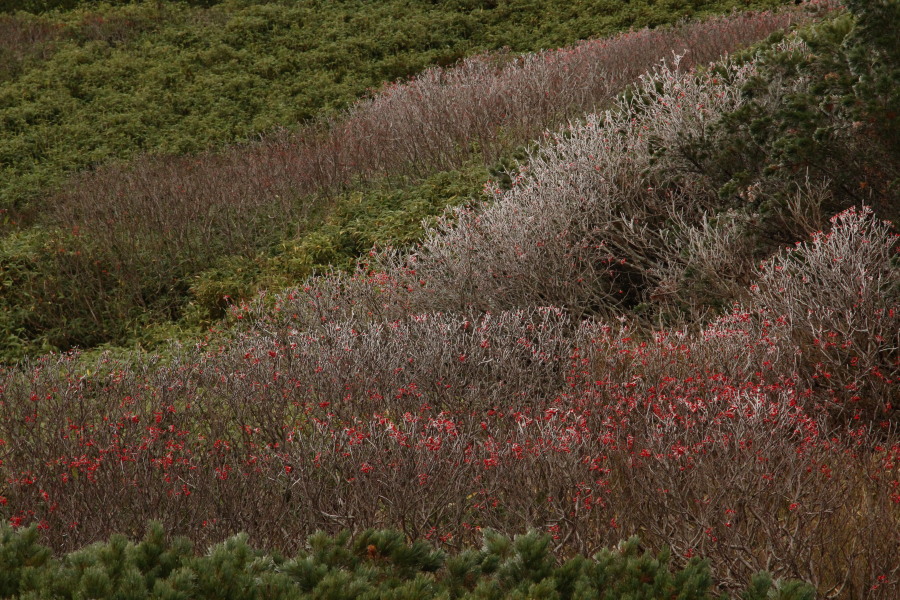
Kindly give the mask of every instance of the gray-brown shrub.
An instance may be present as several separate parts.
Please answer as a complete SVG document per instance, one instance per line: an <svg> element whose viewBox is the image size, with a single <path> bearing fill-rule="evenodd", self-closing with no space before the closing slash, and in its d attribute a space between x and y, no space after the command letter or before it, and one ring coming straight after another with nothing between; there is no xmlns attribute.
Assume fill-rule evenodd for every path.
<svg viewBox="0 0 900 600"><path fill-rule="evenodd" d="M106 307L90 308L99 298L93 291L80 294L78 285L58 296L68 313L90 315L99 323L114 314L153 309L177 318L190 275L215 265L222 256L251 256L285 238L301 234L311 214L322 215L329 203L321 198L362 180L396 176L421 176L437 169L453 169L477 155L489 163L553 125L607 103L640 73L675 52L682 54L682 65L700 65L805 18L801 11L731 15L668 29L644 30L566 48L516 57L506 54L479 55L450 68L432 68L410 81L392 84L333 119L302 126L299 131L274 134L259 142L190 157L145 156L129 163L108 165L74 176L50 202L48 226L59 227L56 234L72 251L55 256L61 278L77 272L86 290L105 289Z"/></svg>

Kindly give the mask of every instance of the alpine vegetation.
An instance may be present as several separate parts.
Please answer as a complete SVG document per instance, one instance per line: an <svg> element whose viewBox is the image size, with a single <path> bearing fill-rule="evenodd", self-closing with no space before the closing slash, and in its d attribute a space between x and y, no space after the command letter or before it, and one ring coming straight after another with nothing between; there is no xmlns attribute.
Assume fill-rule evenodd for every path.
<svg viewBox="0 0 900 600"><path fill-rule="evenodd" d="M688 64L690 54L658 57L620 93L606 90L579 109L534 109L541 119L521 121L523 131L541 130L512 161L509 153L481 199L450 208L411 245L374 247L349 270L321 273L230 307L226 320L202 339L173 344L164 355L46 354L0 370L0 514L20 531L0 530L0 551L76 575L79 563L101 571L92 555L136 555L121 535L57 564L36 543L39 536L56 551L71 551L118 533L136 537L149 520L204 546L214 544L210 557L235 556L228 571L269 583L325 598L351 588L360 598L394 582L407 596L593 598L600 590L651 598L722 592L750 597L896 599L900 540L900 237L888 217L896 216L900 160L890 138L892 89L869 85L893 74L893 63L859 59L883 56L872 13L853 4L853 13L836 10L823 20L715 62ZM416 177L416 169L444 169L520 138L505 116L538 103L546 65L575 65L589 45L526 57L492 56L433 71L358 104L320 138L376 135L388 145L380 156L333 145L334 186L354 169L362 182L376 172ZM160 586L203 580L200 558L160 575ZM240 533L298 559L256 557ZM38 577L21 573L15 589L41 590ZM472 107L473 122L449 116L458 102ZM437 139L439 118L459 140ZM155 524L146 539L162 536Z"/></svg>

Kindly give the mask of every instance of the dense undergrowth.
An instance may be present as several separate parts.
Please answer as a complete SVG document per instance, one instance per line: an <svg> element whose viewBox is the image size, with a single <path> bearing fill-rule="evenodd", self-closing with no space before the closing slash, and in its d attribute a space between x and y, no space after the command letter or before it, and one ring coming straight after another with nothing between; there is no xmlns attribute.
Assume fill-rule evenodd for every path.
<svg viewBox="0 0 900 600"><path fill-rule="evenodd" d="M724 0L691 2L678 7L643 1L619 5L600 2L562 2L558 0L486 2L464 0L442 3L424 1L368 2L349 0L337 2L223 2L207 8L172 2L118 3L83 3L83 8L33 17L25 12L1 17L3 79L0 85L0 158L3 168L0 208L17 209L42 195L70 171L132 157L141 152L182 154L245 139L278 126L293 126L328 109L341 108L375 85L414 74L432 64L450 64L473 52L508 47L517 53L558 46L628 28L671 23L683 17L725 11L744 3ZM762 1L752 6L775 6L780 2Z"/></svg>
<svg viewBox="0 0 900 600"><path fill-rule="evenodd" d="M0 514L17 527L32 524L54 551L70 551L154 520L204 546L243 530L259 545L293 555L311 534L390 528L453 553L481 542L485 529L509 535L537 529L558 556L591 556L634 535L655 552L667 547L676 570L706 558L717 590L738 593L761 571L810 583L815 593L795 585L782 596L893 599L900 589L900 411L900 240L895 229L900 163L896 145L896 49L888 39L900 17L893 5L849 2L850 8L713 65L692 70L686 59L657 60L622 94L604 92L583 118L571 118L527 143L513 142L486 187L488 202L465 200L417 233L406 209L426 217L484 180L483 151L495 138L493 125L469 129L444 117L447 132L478 132L478 153L431 137L398 135L391 162L359 151L352 131L378 131L380 115L416 115L387 123L428 128L423 106L466 105L470 115L492 115L489 90L499 89L519 107L535 105L527 84L549 73L579 73L579 56L613 56L630 43L693 31L642 32L515 60L494 56L432 71L362 102L319 130L321 137L296 152L308 166L327 156L314 184L340 199L321 222L270 255L237 257L200 277L210 303L229 316L214 334L170 347L164 355L49 354L0 370ZM91 182L104 181L94 197L112 207L119 190L148 190L141 173L197 190L218 171L244 199L239 173L263 176L253 152L270 158L297 140L289 134L228 153L184 159L145 159L140 170L113 166L85 176L54 200L62 218L86 210ZM266 286L275 288L255 301L215 304L231 289ZM412 178L411 187L351 187L385 176ZM420 161L442 168L443 159L463 166L439 174L407 171ZM282 284L330 265L347 267L281 290ZM713 20L718 28L769 20L769 16ZM200 176L185 175L184 164L195 164ZM108 236L123 243L138 232Z"/></svg>
<svg viewBox="0 0 900 600"><path fill-rule="evenodd" d="M295 132L269 135L262 142L188 157L145 156L128 163L102 166L68 180L60 192L38 202L35 227L15 229L4 236L2 252L5 295L0 321L6 360L41 351L160 340L220 317L227 301L249 297L256 289L301 279L318 269L351 264L375 242L380 245L405 243L422 234L415 216L437 216L447 204L470 202L481 194L486 165L499 168L544 129L607 103L638 75L664 57L687 52L683 64L703 64L805 17L803 11L728 17L668 30L643 31L516 59L509 51L474 58L452 68L435 68L402 85L393 85L329 119L321 118ZM149 121L135 130L161 136L192 136L191 119L233 118L236 126L247 127L252 115L230 107L214 108L229 97L215 81L194 82L203 92L194 94L176 78L166 84L166 92L154 90L153 68L128 71L157 102L178 90L200 106L160 127ZM139 110L164 119L167 111L130 95L129 78L94 73L115 60L86 63L92 83L102 87L83 108L104 113L96 118L57 110L61 118L75 118L104 144L115 142L95 126L118 111L103 107L106 96L129 98L128 120ZM240 97L267 98L284 106L321 107L321 101L308 99L278 100L277 88L262 80L266 94L249 85L235 87ZM164 45L165 36L181 35L192 12L184 8L167 30L146 32L139 39ZM267 59L267 45L280 49L280 35L298 37L287 27L244 50L247 60ZM62 123L37 117L37 125L26 129L37 140L52 140ZM202 71L205 77L229 78L233 71L254 72L240 61ZM363 196L372 211L353 225L341 222ZM55 169L56 161L32 160L19 149L11 153L35 169ZM309 86L307 77L295 69L280 74L286 84ZM394 220L398 212L408 214L402 231L380 231L381 223ZM230 139L228 123L210 123L202 128ZM110 48L111 56L131 56L131 41ZM562 37L578 24L567 20L550 28ZM65 82L78 69L62 69L46 81ZM452 191L435 186L427 177L454 182ZM208 22L204 30L222 36L223 27ZM189 45L185 60L195 60L198 49ZM46 68L27 72L37 78L48 76ZM52 102L53 95L37 95L34 102ZM328 213L337 227L319 225ZM164 69L176 68L179 61L168 57ZM325 84L313 86L318 94L333 89ZM74 140L81 134L70 130L62 139ZM214 141L200 136L190 147ZM13 84L33 89L21 76ZM356 47L339 35L337 45ZM150 7L127 9L154 14ZM147 150L172 150L176 147L155 146ZM256 107L260 114L271 115L269 108ZM11 189L25 189L11 178ZM516 7L496 7L501 14ZM363 60L358 68L375 68ZM123 149L135 149L123 138Z"/></svg>

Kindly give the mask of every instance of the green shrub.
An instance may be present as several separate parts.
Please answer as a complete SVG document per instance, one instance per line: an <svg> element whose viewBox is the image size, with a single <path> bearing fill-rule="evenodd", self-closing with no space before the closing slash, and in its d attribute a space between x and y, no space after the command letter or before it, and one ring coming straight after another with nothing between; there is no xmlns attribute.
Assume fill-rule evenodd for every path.
<svg viewBox="0 0 900 600"><path fill-rule="evenodd" d="M309 0L302 2L237 2L203 8L182 3L88 4L46 16L46 22L59 29L51 55L24 68L14 79L0 83L0 208L22 207L38 199L69 172L132 157L141 152L185 154L249 138L278 126L291 126L329 110L340 108L381 83L411 75L432 64L449 64L473 52L504 47L524 51L569 44L579 39L645 25L669 23L689 15L723 11L747 4L733 0L704 1L664 8L646 0L623 7L603 1L562 1L437 4L423 0L370 3L360 0L320 3ZM35 2L27 6L36 11L53 4L70 9L75 3ZM758 0L746 6L776 6L779 0Z"/></svg>
<svg viewBox="0 0 900 600"><path fill-rule="evenodd" d="M0 527L0 596L5 598L13 596L21 591L23 582L33 579L36 571L54 569L56 564L51 561L51 553L49 549L39 544L40 532L34 527L16 531L5 524Z"/></svg>
<svg viewBox="0 0 900 600"><path fill-rule="evenodd" d="M776 46L764 51L766 65L761 76L749 82L743 90L745 102L737 111L723 117L713 129L709 140L699 140L686 146L686 153L699 172L717 186L725 208L762 216L756 238L764 253L824 227L826 217L854 205L869 204L884 218L894 219L900 215L896 201L900 172L896 112L900 74L889 57L897 49L884 41L884 23L900 23L900 16L885 9L842 14L800 30L808 52L784 52ZM809 188L810 182L815 185L825 182L829 191L813 206L797 207L797 191ZM791 223L799 207L819 215L802 223ZM882 19L875 28L872 12ZM783 82L806 82L792 88ZM780 97L774 97L772 90L781 87Z"/></svg>
<svg viewBox="0 0 900 600"><path fill-rule="evenodd" d="M897 28L900 23L900 4L892 0L848 0L847 7L856 18L856 25L850 37L847 58L852 72L859 76L854 83L854 91L861 105L863 115L875 125L884 143L888 144L895 156L900 156L900 46L897 42Z"/></svg>
<svg viewBox="0 0 900 600"><path fill-rule="evenodd" d="M463 549L450 557L425 541L409 541L399 532L368 530L351 540L346 533L331 537L318 533L307 540L307 550L289 560L251 548L243 533L210 548L205 555L195 555L189 543L181 539L168 540L159 524L150 524L143 540L135 543L120 535L53 560L48 549L37 544L38 532L34 527L16 530L0 525L0 593L9 598L176 599L244 600L249 599L368 599L421 600L429 598L514 599L668 599L700 600L714 597L713 582L706 562L694 558L681 568L674 568L667 550L656 555L641 548L635 537L614 549L604 550L591 559L578 556L560 564L550 549L551 537L534 533L515 537L514 541L487 531L482 549ZM812 587L799 581L775 582L764 572L753 579L750 588L741 596L746 600L773 598L784 600L807 600L813 597Z"/></svg>

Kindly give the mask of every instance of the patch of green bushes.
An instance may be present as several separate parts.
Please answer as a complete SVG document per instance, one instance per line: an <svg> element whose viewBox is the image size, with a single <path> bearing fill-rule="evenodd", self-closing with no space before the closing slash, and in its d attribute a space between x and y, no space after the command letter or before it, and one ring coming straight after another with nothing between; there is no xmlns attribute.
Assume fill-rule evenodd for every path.
<svg viewBox="0 0 900 600"><path fill-rule="evenodd" d="M419 182L400 185L384 182L346 193L333 199L329 213L299 236L286 239L264 254L253 257L227 257L216 265L193 276L185 309L183 323L193 326L207 325L225 316L228 306L237 301L251 299L261 290L286 288L313 275L335 270L352 271L360 260L374 247L410 247L422 237L424 224L434 223L437 216L450 207L479 202L482 187L488 179L488 169L475 160L470 165L460 170L438 173Z"/></svg>
<svg viewBox="0 0 900 600"><path fill-rule="evenodd" d="M12 79L0 85L0 208L22 208L62 181L66 173L142 153L190 153L249 138L278 126L291 126L329 110L340 109L371 87L416 73L431 64L449 64L473 52L504 47L524 51L569 44L577 40L625 29L673 22L691 15L725 11L746 3L727 0L659 4L646 0L624 4L601 1L564 2L560 0L437 3L421 0L370 3L360 0L305 2L231 2L206 8L181 3L89 4L43 17L56 30L52 52L43 60L29 63ZM778 0L758 0L746 6L775 6Z"/></svg>
<svg viewBox="0 0 900 600"><path fill-rule="evenodd" d="M37 528L14 530L7 525L0 526L0 595L5 598L36 599L114 598L145 599L341 599L526 599L703 599L717 597L707 562L695 558L676 567L667 551L655 554L642 548L636 537L588 558L577 556L561 564L552 553L550 536L531 533L512 539L486 531L482 548L465 548L449 555L425 541L409 541L397 531L368 530L352 538L347 532L333 537L319 533L308 538L305 549L292 559L251 548L245 534L237 535L197 556L190 542L182 538L168 539L161 525L153 523L142 540L134 543L120 534L56 560L40 542ZM812 586L793 580L774 582L768 574L758 574L741 596L744 600L803 600L815 597Z"/></svg>
<svg viewBox="0 0 900 600"><path fill-rule="evenodd" d="M896 201L900 182L900 148L897 144L897 109L900 104L900 70L895 67L896 47L885 43L883 25L874 28L873 23L900 23L898 8L875 9L880 3L854 3L850 11L800 30L800 35L812 53L783 52L774 43L765 51L766 71L743 88L744 105L718 122L712 136L716 143L703 140L686 147L699 173L718 185L723 208L756 213L768 222L760 230L759 241L770 249L788 244L812 231L787 231L777 215L787 213L792 196L807 181L828 183L829 195L818 209L823 218L853 205L869 204L884 218L895 219L900 215ZM772 81L806 80L810 83L776 101L768 92Z"/></svg>
<svg viewBox="0 0 900 600"><path fill-rule="evenodd" d="M742 54L744 58L761 51L764 66L759 76L749 81L742 90L742 106L718 119L703 139L685 139L682 146L657 149L658 160L677 153L691 166L690 176L699 178L719 194L712 219L741 221L748 261L762 261L779 249L829 227L829 217L853 206L870 205L882 219L900 219L900 152L897 115L900 72L888 58L897 48L885 43L884 23L900 24L900 13L881 3L850 3L851 10L799 30L808 51L787 51L779 45L784 36L777 34L763 44ZM701 306L728 307L736 298L723 296L698 273L687 271L685 286L692 286ZM783 82L805 82L784 94L772 92L777 87L786 88ZM676 319L686 318L676 310Z"/></svg>
<svg viewBox="0 0 900 600"><path fill-rule="evenodd" d="M89 240L68 230L35 228L10 233L0 239L0 356L4 360L71 347L89 348L111 343L154 347L191 332L195 334L225 316L230 303L254 297L261 289L281 289L322 271L352 269L358 258L376 245L404 247L413 243L422 235L422 223L433 219L449 206L475 202L488 175L485 166L475 163L458 171L441 173L405 186L384 183L334 197L329 215L313 220L302 235L287 238L255 253L231 255L214 246L207 249L209 267L196 269L198 256L169 256L148 250L137 257L141 262L123 270Z"/></svg>

